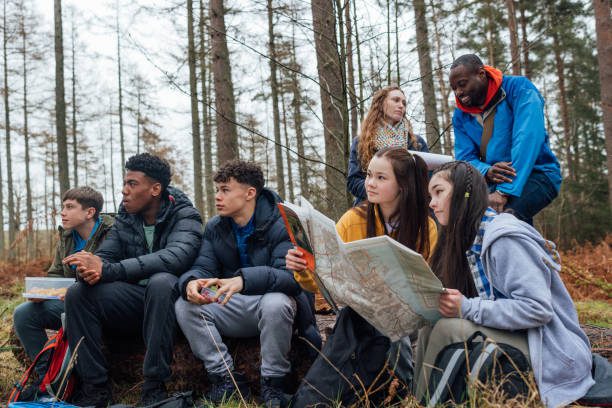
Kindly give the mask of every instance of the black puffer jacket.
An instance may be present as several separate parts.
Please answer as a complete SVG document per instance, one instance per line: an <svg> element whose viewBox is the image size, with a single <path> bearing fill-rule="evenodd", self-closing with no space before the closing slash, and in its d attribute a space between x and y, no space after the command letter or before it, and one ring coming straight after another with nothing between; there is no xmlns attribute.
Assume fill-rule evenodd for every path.
<svg viewBox="0 0 612 408"><path fill-rule="evenodd" d="M296 325L300 334L319 347L321 343L314 316L314 298L303 292L290 271L285 268L285 256L292 245L282 218L276 204L281 201L280 197L270 190L264 188L257 199L255 211L255 229L252 235L247 238L247 249L250 263L256 266L242 268L235 237L229 217L214 216L206 225L203 242L198 257L190 270L179 279L179 286L183 297L186 298L186 286L189 281L201 278L231 278L239 275L243 276L244 287L241 293L245 295L261 295L272 292L279 292L295 298L297 305Z"/></svg>
<svg viewBox="0 0 612 408"><path fill-rule="evenodd" d="M196 257L201 244L202 234L202 223L200 215L186 195L176 188L168 187L156 220L152 252L149 253L143 229L143 218L138 214L129 214L121 204L113 226L105 239L96 252L104 261L101 282L125 281L134 283L160 272L168 272L178 276L189 269Z"/></svg>

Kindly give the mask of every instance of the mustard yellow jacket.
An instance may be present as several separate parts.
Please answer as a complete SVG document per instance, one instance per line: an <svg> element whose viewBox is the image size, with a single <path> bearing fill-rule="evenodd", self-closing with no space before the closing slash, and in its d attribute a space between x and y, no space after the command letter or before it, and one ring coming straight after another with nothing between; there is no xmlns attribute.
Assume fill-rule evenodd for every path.
<svg viewBox="0 0 612 408"><path fill-rule="evenodd" d="M339 235L344 242L350 242L361 239L367 238L367 219L361 214L361 210L357 208L350 208L340 219L336 225L336 229ZM312 292L317 292L317 286L307 270L301 273L294 272L294 277L303 289ZM437 229L435 221L429 216L429 257L433 252L437 240ZM385 232L380 217L376 217L376 236L384 235Z"/></svg>

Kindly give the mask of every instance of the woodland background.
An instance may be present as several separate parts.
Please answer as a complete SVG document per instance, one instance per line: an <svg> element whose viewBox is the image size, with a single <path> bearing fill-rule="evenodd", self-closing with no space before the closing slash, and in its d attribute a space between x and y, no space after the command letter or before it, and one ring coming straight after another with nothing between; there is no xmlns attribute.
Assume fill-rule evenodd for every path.
<svg viewBox="0 0 612 408"><path fill-rule="evenodd" d="M612 142L612 31L609 1L563 0L556 1L496 0L322 0L78 1L2 0L2 26L0 182L0 252L6 259L25 261L50 255L63 192L70 187L87 184L102 191L106 200L105 212L115 212L119 206L123 164L130 155L146 151L168 158L174 168L173 184L187 192L206 219L215 212L211 176L218 164L236 156L263 164L269 186L290 202L301 194L330 216L338 218L351 203L345 185L350 140L359 134L359 127L374 91L390 83L401 84L408 98L408 115L418 134L425 136L431 151L452 154L453 134L451 122L454 100L447 80L450 63L458 56L471 51L508 74L528 76L546 99L546 123L552 146L561 163L564 179L561 194L537 219L537 227L567 250L588 241L600 242L611 229L612 177L610 173Z"/></svg>

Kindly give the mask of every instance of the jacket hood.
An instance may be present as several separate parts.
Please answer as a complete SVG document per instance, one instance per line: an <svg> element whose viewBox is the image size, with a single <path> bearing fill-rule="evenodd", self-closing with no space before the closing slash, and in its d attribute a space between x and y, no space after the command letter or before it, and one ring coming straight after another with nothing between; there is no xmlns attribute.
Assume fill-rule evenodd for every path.
<svg viewBox="0 0 612 408"><path fill-rule="evenodd" d="M532 226L524 222L517 219L514 215L507 213L503 213L496 216L487 227L483 238L482 253L484 254L493 243L499 238L503 236L512 236L524 238L536 243L548 257L548 265L557 271L561 269L559 256L554 243L543 238L537 230Z"/></svg>
<svg viewBox="0 0 612 408"><path fill-rule="evenodd" d="M102 232L111 228L114 222L114 216L109 214L100 214L99 219L100 217L101 223L99 228ZM72 229L66 229L61 225L58 226L58 231L64 236L68 236L72 234Z"/></svg>

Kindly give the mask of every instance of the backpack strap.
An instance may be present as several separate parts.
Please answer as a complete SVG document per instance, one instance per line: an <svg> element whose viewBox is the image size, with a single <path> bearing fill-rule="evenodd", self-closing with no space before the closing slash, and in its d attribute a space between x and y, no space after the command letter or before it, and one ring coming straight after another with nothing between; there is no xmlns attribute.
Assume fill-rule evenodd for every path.
<svg viewBox="0 0 612 408"><path fill-rule="evenodd" d="M494 119L497 107L494 107L492 111L487 114L483 119L483 130L480 143L480 160L484 162L486 159L486 150L489 142L492 136L494 124Z"/></svg>
<svg viewBox="0 0 612 408"><path fill-rule="evenodd" d="M440 400L444 393L446 388L448 387L449 381L453 381L456 376L458 370L464 361L460 358L464 355L465 351L464 349L458 349L454 351L445 368L435 390L431 396L426 408L432 408L439 404Z"/></svg>

